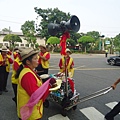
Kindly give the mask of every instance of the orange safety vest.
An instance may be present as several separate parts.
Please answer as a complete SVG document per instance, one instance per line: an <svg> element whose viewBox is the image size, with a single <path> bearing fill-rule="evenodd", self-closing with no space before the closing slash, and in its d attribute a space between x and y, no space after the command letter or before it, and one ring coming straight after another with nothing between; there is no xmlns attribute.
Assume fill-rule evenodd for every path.
<svg viewBox="0 0 120 120"><path fill-rule="evenodd" d="M21 81L24 75L29 72L34 75L35 79L36 77L37 85L38 87L42 85L42 81L40 81L33 71L28 68L24 68L21 72L19 76L18 88L16 89L18 89L17 100L17 113L19 118L21 118L20 112L20 108L27 104L30 98L30 97L27 92L23 89L21 85ZM43 102L41 99L33 108L33 109L31 116L26 120L33 120L40 119L42 117L43 113Z"/></svg>
<svg viewBox="0 0 120 120"><path fill-rule="evenodd" d="M8 58L10 58L10 55L7 55L6 64L7 64L6 68L6 72L10 72L10 64ZM3 61L3 58L1 53L0 56L0 61ZM2 65L1 63L0 66Z"/></svg>
<svg viewBox="0 0 120 120"><path fill-rule="evenodd" d="M74 73L74 68L70 68L71 65L73 61L73 58L70 57L69 63L67 64L67 68L69 76L69 77L73 77ZM65 60L63 56L62 59L62 66L65 66ZM61 71L59 72L65 72L65 69L63 68L59 70Z"/></svg>
<svg viewBox="0 0 120 120"><path fill-rule="evenodd" d="M13 67L11 80L13 84L18 84L18 77L17 79L15 78L16 72ZM19 57L17 57L14 61L18 63L19 66L23 63L21 62ZM14 65L13 64L13 66L14 66Z"/></svg>
<svg viewBox="0 0 120 120"><path fill-rule="evenodd" d="M46 60L46 61L42 59L41 60L42 67L46 69L49 68L49 60ZM43 57L44 57L49 53L47 52L45 53L44 53Z"/></svg>

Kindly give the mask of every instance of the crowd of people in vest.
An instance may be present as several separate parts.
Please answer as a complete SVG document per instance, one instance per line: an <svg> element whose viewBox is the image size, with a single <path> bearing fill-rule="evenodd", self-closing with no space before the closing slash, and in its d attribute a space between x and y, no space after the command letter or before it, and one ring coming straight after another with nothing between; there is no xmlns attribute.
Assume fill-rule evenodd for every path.
<svg viewBox="0 0 120 120"><path fill-rule="evenodd" d="M53 87L54 84L57 84L56 80L54 79L55 78L47 80L44 84L39 75L48 74L49 70L49 66L50 54L47 50L46 46L44 45L40 45L40 51L34 50L33 48L29 48L23 47L15 48L13 52L10 51L6 46L2 46L0 50L0 95L4 94L4 92L8 92L7 85L8 76L10 71L10 64L12 64L12 71L11 82L14 94L14 97L11 99L15 102L17 109L17 113L19 120L39 120L42 118L43 112L43 104L47 98L50 92L49 89ZM58 63L60 68L60 72L65 72L65 67L66 67L68 71L68 75L73 78L74 70L74 64L73 59L69 56L73 53L68 49L66 49L66 56L62 57ZM65 64L64 57L66 57L66 66Z"/></svg>

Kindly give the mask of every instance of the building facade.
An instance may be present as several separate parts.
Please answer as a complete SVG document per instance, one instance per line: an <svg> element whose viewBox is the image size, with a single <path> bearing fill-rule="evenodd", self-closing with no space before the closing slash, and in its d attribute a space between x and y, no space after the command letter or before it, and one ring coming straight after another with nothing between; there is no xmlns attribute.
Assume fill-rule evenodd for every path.
<svg viewBox="0 0 120 120"><path fill-rule="evenodd" d="M25 39L24 35L20 32L14 32L8 33L10 32L5 32L1 31L0 34L0 47L4 45L6 46L10 46L9 43L10 42L4 41L3 40L5 36L5 35L9 34L13 34L17 35L21 38L22 42L16 42L15 45L19 47L23 46L26 47L24 46L30 47L33 45L26 42L28 41L24 40ZM45 39L42 39L38 36L36 36L37 40L37 42L40 46L40 44L45 44Z"/></svg>

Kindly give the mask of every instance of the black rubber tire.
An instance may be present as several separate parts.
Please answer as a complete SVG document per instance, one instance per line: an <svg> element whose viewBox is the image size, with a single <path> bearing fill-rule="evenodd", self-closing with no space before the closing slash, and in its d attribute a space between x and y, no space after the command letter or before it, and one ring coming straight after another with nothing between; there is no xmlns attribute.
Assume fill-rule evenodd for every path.
<svg viewBox="0 0 120 120"><path fill-rule="evenodd" d="M75 106L73 106L72 109L75 110L77 109L77 105Z"/></svg>
<svg viewBox="0 0 120 120"><path fill-rule="evenodd" d="M113 66L114 64L115 66L115 60L111 60L110 59L109 64Z"/></svg>
<svg viewBox="0 0 120 120"><path fill-rule="evenodd" d="M67 116L67 111L64 109L61 110L61 115L65 117Z"/></svg>

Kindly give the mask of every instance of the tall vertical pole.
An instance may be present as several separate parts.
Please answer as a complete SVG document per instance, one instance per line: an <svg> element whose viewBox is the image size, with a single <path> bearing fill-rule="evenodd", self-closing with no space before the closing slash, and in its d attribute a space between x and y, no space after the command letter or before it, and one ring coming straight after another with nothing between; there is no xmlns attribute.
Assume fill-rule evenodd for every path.
<svg viewBox="0 0 120 120"><path fill-rule="evenodd" d="M67 64L66 56L64 56L65 66L65 85L66 95L68 98L68 82L67 77L68 75Z"/></svg>

